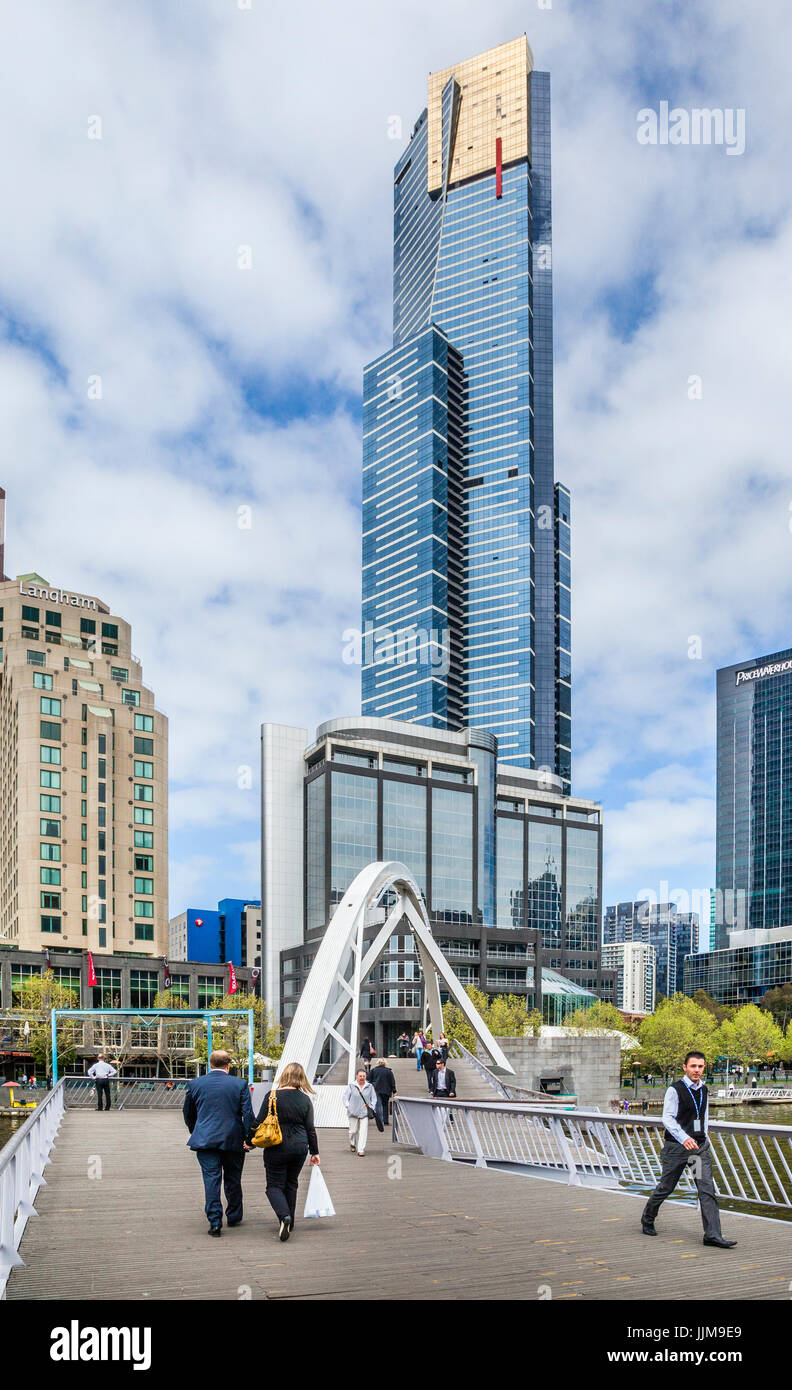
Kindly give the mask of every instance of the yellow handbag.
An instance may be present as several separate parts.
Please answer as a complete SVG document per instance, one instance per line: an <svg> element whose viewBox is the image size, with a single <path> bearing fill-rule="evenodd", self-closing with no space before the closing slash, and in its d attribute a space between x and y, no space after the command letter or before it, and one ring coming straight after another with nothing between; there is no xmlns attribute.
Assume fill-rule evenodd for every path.
<svg viewBox="0 0 792 1390"><path fill-rule="evenodd" d="M274 1147L282 1143L282 1134L277 1114L276 1089L273 1085L269 1100L268 1113L259 1125L251 1142L253 1147L264 1148Z"/></svg>

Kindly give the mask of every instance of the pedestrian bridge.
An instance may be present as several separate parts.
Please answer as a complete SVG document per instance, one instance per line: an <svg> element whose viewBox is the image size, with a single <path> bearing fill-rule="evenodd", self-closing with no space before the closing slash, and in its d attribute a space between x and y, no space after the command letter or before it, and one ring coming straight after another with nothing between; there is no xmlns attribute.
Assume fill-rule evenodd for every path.
<svg viewBox="0 0 792 1390"><path fill-rule="evenodd" d="M740 1245L729 1253L702 1247L699 1212L685 1200L668 1200L658 1221L659 1237L649 1242L640 1232L640 1185L622 1164L643 1153L644 1182L654 1181L653 1151L658 1120L573 1111L498 1095L484 1073L463 1058L452 1060L461 1100L432 1103L413 1061L396 1062L395 1136L371 1129L365 1158L350 1152L344 1130L324 1129L319 1134L322 1166L338 1214L329 1220L299 1222L287 1246L277 1242L260 1154L247 1155L244 1180L244 1225L208 1241L199 1167L187 1147L178 1089L148 1091L149 1103L107 1112L65 1106L62 1082L6 1146L0 1166L0 1284L9 1299L118 1299L482 1299L788 1299L790 1224L724 1211L724 1231ZM721 1167L751 1195L774 1188L763 1155L790 1180L790 1129L723 1125L727 1135ZM764 1214L779 1215L783 1207L767 1204Z"/></svg>

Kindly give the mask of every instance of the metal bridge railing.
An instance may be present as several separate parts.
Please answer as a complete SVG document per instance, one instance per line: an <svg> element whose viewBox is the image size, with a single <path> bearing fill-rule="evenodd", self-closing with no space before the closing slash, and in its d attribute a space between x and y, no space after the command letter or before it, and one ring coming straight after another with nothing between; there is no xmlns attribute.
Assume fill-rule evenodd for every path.
<svg viewBox="0 0 792 1390"><path fill-rule="evenodd" d="M114 1077L109 1079L112 1105L119 1109L182 1108L184 1101L188 1078ZM88 1109L96 1107L97 1101L94 1080L85 1076L66 1076L64 1080L65 1090L65 1106L69 1109Z"/></svg>
<svg viewBox="0 0 792 1390"><path fill-rule="evenodd" d="M449 1054L467 1062L482 1079L486 1081L501 1098L508 1100L525 1101L549 1106L568 1105L577 1098L553 1096L514 1085L497 1076L482 1062L478 1056L472 1053L457 1039L451 1039L449 1046Z"/></svg>
<svg viewBox="0 0 792 1390"><path fill-rule="evenodd" d="M741 1087L728 1089L724 1087L718 1087L716 1091L711 1091L713 1104L717 1104L719 1100L724 1099L754 1100L759 1101L770 1100L782 1102L787 1101L792 1101L792 1090L788 1087L775 1087L764 1086L760 1087Z"/></svg>
<svg viewBox="0 0 792 1390"><path fill-rule="evenodd" d="M51 1161L49 1157L64 1111L64 1087L61 1081L37 1107L0 1151L0 1299L2 1299L11 1269L25 1264L17 1253L28 1218L35 1213L33 1204L43 1179L43 1169Z"/></svg>
<svg viewBox="0 0 792 1390"><path fill-rule="evenodd" d="M661 1118L616 1116L585 1110L563 1111L547 1106L520 1104L512 1107L496 1102L437 1101L402 1097L394 1100L393 1143L417 1147L429 1157L472 1162L478 1167L509 1164L522 1166L536 1176L564 1177L569 1184L621 1187L632 1191L650 1191L661 1175L660 1149L665 1136ZM733 1202L790 1214L792 1210L792 1126L752 1125L718 1121L708 1125L714 1176L719 1196ZM696 1195L693 1174L687 1169L676 1191L681 1195Z"/></svg>

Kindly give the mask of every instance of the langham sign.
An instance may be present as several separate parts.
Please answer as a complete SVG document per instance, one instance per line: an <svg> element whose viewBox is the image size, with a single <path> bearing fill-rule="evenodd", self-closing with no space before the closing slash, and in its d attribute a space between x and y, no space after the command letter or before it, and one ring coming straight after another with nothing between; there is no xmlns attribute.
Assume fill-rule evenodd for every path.
<svg viewBox="0 0 792 1390"><path fill-rule="evenodd" d="M58 588L51 588L30 583L26 586L24 582L20 580L19 591L21 596L92 610L99 611L96 600L82 595L73 594Z"/></svg>

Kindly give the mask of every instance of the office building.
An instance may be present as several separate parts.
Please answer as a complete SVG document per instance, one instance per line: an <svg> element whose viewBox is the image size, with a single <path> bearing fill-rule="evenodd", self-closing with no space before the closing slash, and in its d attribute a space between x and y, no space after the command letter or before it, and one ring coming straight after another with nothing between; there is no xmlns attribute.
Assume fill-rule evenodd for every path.
<svg viewBox="0 0 792 1390"><path fill-rule="evenodd" d="M261 965L261 904L257 901L227 898L219 902L216 909L189 908L169 920L169 959L171 963L179 961L194 961L210 963L233 963L235 967L247 966L256 967Z"/></svg>
<svg viewBox="0 0 792 1390"><path fill-rule="evenodd" d="M553 1019L595 999L603 984L598 935L601 907L601 810L595 803L563 795L560 778L499 762L496 737L485 731L447 731L384 719L350 716L321 725L312 743L302 742L303 732L267 725L262 732L262 882L278 888L263 892L262 921L265 981L278 972L277 990L265 983L265 999L288 1026L319 943L335 908L358 872L373 860L398 860L412 869L425 899L433 933L462 981L494 994L517 993L539 1008L545 992L553 998ZM422 1021L422 984L410 934L396 933L365 994L361 1018L381 1047L393 1052L396 1036ZM301 809L305 853L287 867L279 857L279 842L266 835L266 827L277 821L276 806L284 798Z"/></svg>
<svg viewBox="0 0 792 1390"><path fill-rule="evenodd" d="M719 1003L739 1004L758 1001L769 988L792 981L792 784L789 734L792 727L792 648L717 670L717 778L716 883L709 951L686 963L686 990L706 989Z"/></svg>
<svg viewBox="0 0 792 1390"><path fill-rule="evenodd" d="M131 626L99 597L63 589L34 573L0 581L0 944L34 952L54 944L100 952L123 951L149 957L167 952L167 719L155 708L153 692L144 684L140 659L132 654Z"/></svg>
<svg viewBox="0 0 792 1390"><path fill-rule="evenodd" d="M684 990L684 960L686 954L697 952L699 947L699 919L697 913L679 912L675 903L654 904L646 900L614 904L606 907L603 928L603 945L640 941L654 947L656 972L655 983L657 997L667 997Z"/></svg>
<svg viewBox="0 0 792 1390"><path fill-rule="evenodd" d="M451 731L475 728L497 736L500 758L512 767L549 770L568 793L571 775L570 496L554 477L551 169L549 74L536 71L524 36L429 76L427 103L394 170L393 348L367 367L364 375L362 714Z"/></svg>
<svg viewBox="0 0 792 1390"><path fill-rule="evenodd" d="M649 1014L654 1012L656 1000L656 960L654 947L643 941L625 941L602 945L602 967L616 971L615 988L612 1001L618 1009L631 1014Z"/></svg>

